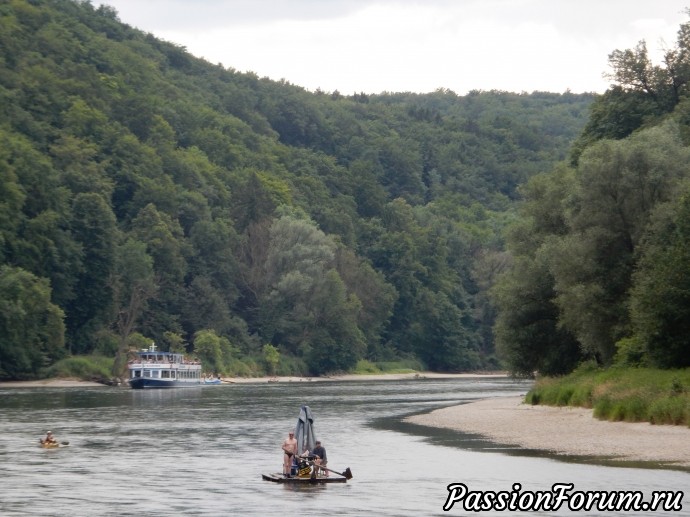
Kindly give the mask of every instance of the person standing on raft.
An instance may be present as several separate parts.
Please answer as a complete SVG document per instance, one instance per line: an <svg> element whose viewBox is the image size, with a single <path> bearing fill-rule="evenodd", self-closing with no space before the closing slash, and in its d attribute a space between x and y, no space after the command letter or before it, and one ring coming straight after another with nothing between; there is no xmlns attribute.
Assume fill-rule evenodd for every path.
<svg viewBox="0 0 690 517"><path fill-rule="evenodd" d="M284 452L283 463L283 475L286 477L290 477L291 472L291 468L294 455L297 454L297 441L294 437L294 432L290 431L288 436L283 443L282 448Z"/></svg>

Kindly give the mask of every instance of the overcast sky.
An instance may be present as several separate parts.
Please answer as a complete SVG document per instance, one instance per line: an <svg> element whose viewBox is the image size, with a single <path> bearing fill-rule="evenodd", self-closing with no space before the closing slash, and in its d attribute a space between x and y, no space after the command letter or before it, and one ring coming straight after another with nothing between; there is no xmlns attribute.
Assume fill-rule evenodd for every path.
<svg viewBox="0 0 690 517"><path fill-rule="evenodd" d="M690 19L685 12L690 0L136 0L93 0L94 5L107 4L118 10L120 21L185 47L191 54L239 71L249 71L276 80L282 79L309 89L343 93L430 92L443 87L462 95L471 90L541 91L604 92L610 83L601 75L609 70L607 57L613 50L633 48L643 38L657 64L661 48L674 46L679 25Z"/></svg>

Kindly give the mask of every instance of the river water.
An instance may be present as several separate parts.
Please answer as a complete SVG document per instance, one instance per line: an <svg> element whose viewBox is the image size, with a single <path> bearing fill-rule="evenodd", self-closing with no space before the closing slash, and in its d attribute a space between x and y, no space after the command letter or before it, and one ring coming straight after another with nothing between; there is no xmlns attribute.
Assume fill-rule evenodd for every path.
<svg viewBox="0 0 690 517"><path fill-rule="evenodd" d="M568 510L533 512L464 512L460 502L443 511L451 483L463 483L472 491L509 491L519 482L524 490L549 491L554 483L573 483L576 490L640 490L648 500L653 490L683 491L683 510L657 511L652 515L690 515L690 473L637 467L617 467L558 459L509 447L489 444L471 436L401 423L403 416L480 398L524 394L530 386L523 382L498 378L414 379L399 381L305 382L239 384L168 390L145 391L106 387L0 389L0 516L118 516L294 516L575 515ZM262 481L261 473L281 472L282 458L281 445L305 403L312 409L317 437L323 441L329 455L329 468L342 473L349 466L354 477L348 483L298 487ZM70 446L54 450L41 449L36 442L50 428L60 441L70 441ZM618 513L590 511L586 515L613 515Z"/></svg>

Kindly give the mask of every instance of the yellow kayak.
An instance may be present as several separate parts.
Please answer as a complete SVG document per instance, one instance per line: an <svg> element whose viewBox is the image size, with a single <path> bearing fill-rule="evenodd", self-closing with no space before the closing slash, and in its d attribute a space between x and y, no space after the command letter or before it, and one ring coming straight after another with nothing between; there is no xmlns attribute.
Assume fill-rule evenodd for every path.
<svg viewBox="0 0 690 517"><path fill-rule="evenodd" d="M52 442L44 443L42 442L38 445L42 448L49 449L59 448L64 447L69 445L69 442L62 442L60 443L56 442Z"/></svg>

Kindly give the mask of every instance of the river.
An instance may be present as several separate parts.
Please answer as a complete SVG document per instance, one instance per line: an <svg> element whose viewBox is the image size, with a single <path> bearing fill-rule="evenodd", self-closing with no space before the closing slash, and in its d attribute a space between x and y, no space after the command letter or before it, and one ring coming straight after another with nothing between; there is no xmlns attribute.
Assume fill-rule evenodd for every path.
<svg viewBox="0 0 690 517"><path fill-rule="evenodd" d="M503 378L458 378L383 381L260 383L144 391L105 387L71 388L0 388L0 514L4 516L122 517L127 516L401 516L468 515L458 503L444 511L449 484L463 483L472 491L510 491L517 482L526 490L549 491L554 483L573 483L576 490L640 490L648 497L655 490L685 491L682 511L655 511L654 515L690 515L690 474L682 471L616 467L560 459L488 443L471 436L401 423L403 416L481 398L524 394L530 384ZM261 473L280 472L282 463L281 445L305 403L313 411L316 432L328 451L329 467L341 473L349 466L354 477L348 483L298 487L262 481ZM40 449L38 439L49 429L70 446L54 450ZM564 507L557 511L527 512L482 512L475 515L575 515ZM611 510L587 515L616 515Z"/></svg>

